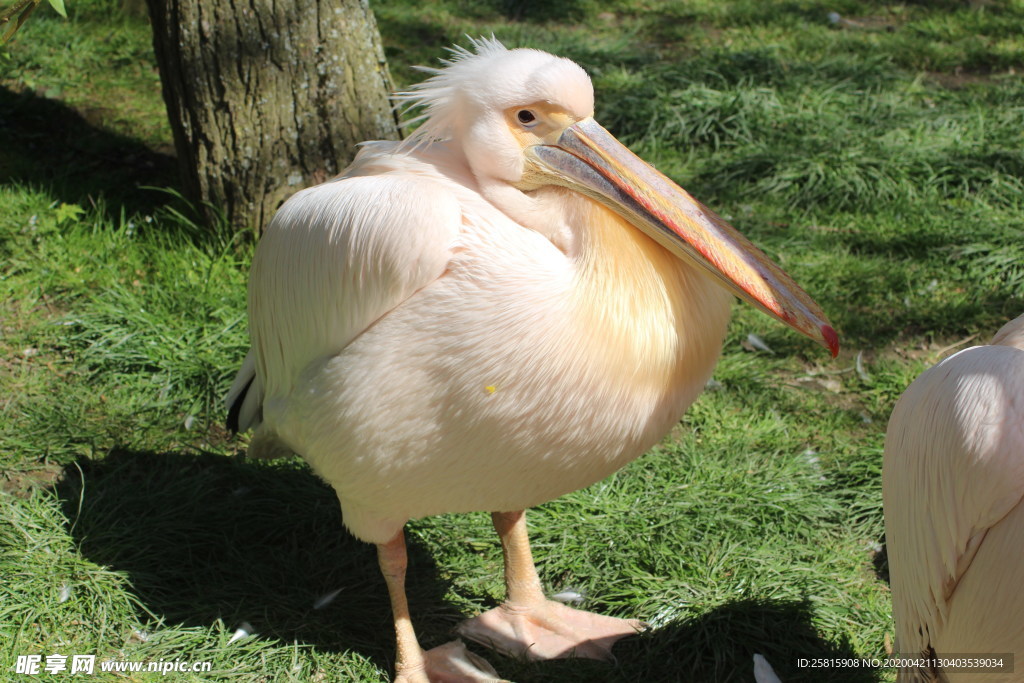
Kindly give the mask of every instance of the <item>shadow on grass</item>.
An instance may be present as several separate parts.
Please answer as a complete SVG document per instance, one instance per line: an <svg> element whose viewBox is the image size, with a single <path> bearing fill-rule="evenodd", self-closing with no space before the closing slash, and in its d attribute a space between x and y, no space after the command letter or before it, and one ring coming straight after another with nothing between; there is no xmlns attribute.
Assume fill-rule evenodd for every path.
<svg viewBox="0 0 1024 683"><path fill-rule="evenodd" d="M646 683L728 683L753 681L753 654L763 654L782 681L793 683L827 680L866 683L880 680L878 669L816 669L798 667L798 660L818 658L838 659L859 657L850 645L827 642L820 637L813 626L811 606L807 602L739 600L718 607L700 617L664 626L644 635L622 641L613 648L618 662L613 666L599 662L566 660L534 664L500 661L494 654L489 657L500 673L522 683L553 683L570 680L627 683L642 681Z"/></svg>
<svg viewBox="0 0 1024 683"><path fill-rule="evenodd" d="M221 619L229 630L247 620L262 637L310 645L328 652L355 650L388 671L393 667L393 641L388 597L377 567L375 549L344 532L335 494L298 461L255 462L214 455L162 454L121 450L99 461L85 460L68 469L56 488L80 551L87 559L126 574L139 603L162 622L206 628ZM797 668L797 658L856 656L850 646L823 641L813 626L812 611L808 603L737 601L717 608L698 618L666 626L616 645L617 664L567 660L533 663L512 660L476 647L503 675L521 683L567 681L713 681L718 683L752 680L752 654L762 653L786 682L820 680L820 671ZM426 548L409 537L408 599L424 647L444 643L464 615L444 600L447 587ZM877 681L873 671L843 671L829 680L859 682ZM320 596L341 589L334 601L320 610L312 607Z"/></svg>
<svg viewBox="0 0 1024 683"><path fill-rule="evenodd" d="M378 570L375 548L354 538L342 528L340 509L334 493L297 460L266 463L213 455L162 454L116 450L100 461L84 460L67 469L57 490L81 553L91 561L125 573L140 604L162 622L206 628L221 618L229 630L247 620L262 637L311 645L326 651L356 650L388 671L393 665L393 631L386 588ZM410 537L409 599L426 647L445 642L462 615L444 601L446 586L438 577L431 556ZM317 599L339 589L337 597L321 610L313 607Z"/></svg>
<svg viewBox="0 0 1024 683"><path fill-rule="evenodd" d="M152 150L140 141L104 129L102 122L116 115L114 108L79 111L59 101L38 96L30 92L16 92L0 86L0 183L15 183L48 189L60 202L85 206L102 198L110 217L116 219L122 210L127 214L149 214L172 199L169 194L143 189L139 186L170 186L177 182L176 163L173 156Z"/></svg>

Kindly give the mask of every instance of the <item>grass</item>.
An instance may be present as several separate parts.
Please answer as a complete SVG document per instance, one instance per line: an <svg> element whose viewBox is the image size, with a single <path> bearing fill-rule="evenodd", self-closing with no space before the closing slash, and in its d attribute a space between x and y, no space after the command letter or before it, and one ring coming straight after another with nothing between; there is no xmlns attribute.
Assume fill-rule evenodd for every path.
<svg viewBox="0 0 1024 683"><path fill-rule="evenodd" d="M821 680L796 666L797 657L878 657L892 628L881 538L880 466L884 427L893 403L912 378L950 349L983 339L1024 308L1022 180L1024 176L1024 5L1010 0L983 3L785 2L565 2L450 0L429 4L384 0L374 5L396 82L414 82L413 64L431 64L465 34L488 34L573 57L594 75L600 121L759 243L816 296L841 333L845 349L837 362L748 307L738 306L715 382L657 449L603 482L530 512L538 566L547 589L579 591L589 609L649 620L654 630L616 646L617 667L590 662L523 663L488 654L501 673L516 681L750 681L753 653L764 653L784 681ZM252 246L247 239L195 227L172 190L176 176L145 22L121 15L111 0L77 0L64 23L42 9L0 54L0 425L0 643L0 671L12 671L16 654L95 653L101 659L210 661L213 672L181 680L387 680L393 657L386 595L371 548L343 533L335 496L298 461L249 462L224 431L220 399L247 347L243 293ZM501 554L485 514L434 517L410 523L410 601L423 644L444 643L457 621L501 600ZM831 680L892 680L892 671L840 671ZM750 350L748 334L759 335L774 353ZM335 600L317 610L318 599L340 589ZM254 635L231 640L243 622ZM830 10L853 24L831 25Z"/></svg>

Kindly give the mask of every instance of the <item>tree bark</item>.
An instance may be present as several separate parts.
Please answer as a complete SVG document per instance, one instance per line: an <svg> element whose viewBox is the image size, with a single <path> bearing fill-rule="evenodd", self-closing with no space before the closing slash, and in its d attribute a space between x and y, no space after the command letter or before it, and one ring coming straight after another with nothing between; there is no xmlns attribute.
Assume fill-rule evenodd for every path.
<svg viewBox="0 0 1024 683"><path fill-rule="evenodd" d="M355 143L370 139L398 139L397 118L387 98L392 86L375 20L366 0L147 0L153 26L155 50L186 196L200 207L209 223L222 211L233 230L255 229L257 235L286 197L304 187L322 182L339 172L352 159Z"/></svg>

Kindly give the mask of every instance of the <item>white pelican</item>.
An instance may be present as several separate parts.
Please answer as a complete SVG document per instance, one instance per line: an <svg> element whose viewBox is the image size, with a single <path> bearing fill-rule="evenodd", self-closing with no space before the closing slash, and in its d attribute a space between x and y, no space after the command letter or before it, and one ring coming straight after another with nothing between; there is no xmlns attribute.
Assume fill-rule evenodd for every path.
<svg viewBox="0 0 1024 683"><path fill-rule="evenodd" d="M397 637L398 681L448 680L444 667L464 669L462 680L492 680L493 669L460 653L461 644L421 651L411 626L404 592L405 550L402 528L408 519L448 512L490 511L505 554L507 603L462 625L461 634L515 655L609 657L612 643L643 624L591 614L546 600L531 557L523 510L604 478L644 452L672 427L703 387L718 359L733 292L837 353L838 339L817 306L789 277L725 222L627 150L593 120L593 86L582 68L568 60L530 49L508 50L494 39L474 41L400 99L426 108L423 123L407 142L366 142L352 165L339 178L296 194L282 206L257 246L249 286L250 352L229 397L229 420L237 429L255 428L251 453L297 452L336 490L349 531L375 545L392 601Z"/></svg>
<svg viewBox="0 0 1024 683"><path fill-rule="evenodd" d="M949 357L917 378L897 402L888 426L883 467L883 493L887 549L896 634L895 652L901 657L1015 653L1018 672L1024 663L1024 408L1024 314L1002 327L989 346L972 347ZM974 681L990 683L1023 679L1022 673L942 672L928 666L904 668L897 678L902 681Z"/></svg>

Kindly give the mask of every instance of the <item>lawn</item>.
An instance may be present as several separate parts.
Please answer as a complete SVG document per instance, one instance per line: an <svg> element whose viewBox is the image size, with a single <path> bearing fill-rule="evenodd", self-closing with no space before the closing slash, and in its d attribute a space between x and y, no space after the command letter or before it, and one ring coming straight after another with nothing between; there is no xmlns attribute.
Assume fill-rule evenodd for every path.
<svg viewBox="0 0 1024 683"><path fill-rule="evenodd" d="M983 340L1024 309L1024 9L1022 1L944 2L577 0L557 4L520 0L382 0L373 3L395 81L406 86L422 77L411 66L436 63L445 46L491 32L511 46L532 46L571 57L592 73L602 125L741 229L795 276L828 312L844 344L838 360L747 306L738 304L715 379L675 430L650 453L603 482L532 510L529 517L540 574L549 592L577 591L587 609L648 620L653 630L616 646L616 666L592 662L525 663L483 652L501 674L517 682L751 681L753 653L764 654L784 681L887 681L894 671L862 668L824 673L798 668L799 657L882 657L893 628L883 549L880 472L885 423L895 400L915 375L952 351ZM335 495L298 460L247 461L244 441L226 433L221 398L247 348L245 288L252 237L197 227L177 193L173 151L145 20L123 12L114 0L68 0L68 22L43 6L0 55L0 669L13 673L17 654L96 654L98 660L210 662L210 673L172 676L175 680L385 681L394 665L390 613L374 550L344 533ZM502 599L501 554L486 513L420 519L408 525L410 606L424 646L446 643L455 624ZM130 680L159 680L160 674L118 674Z"/></svg>

